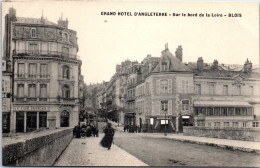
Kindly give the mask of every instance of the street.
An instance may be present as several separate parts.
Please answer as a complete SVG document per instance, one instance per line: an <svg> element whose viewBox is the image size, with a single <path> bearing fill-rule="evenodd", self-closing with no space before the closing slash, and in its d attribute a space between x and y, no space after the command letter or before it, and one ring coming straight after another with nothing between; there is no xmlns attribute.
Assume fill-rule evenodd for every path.
<svg viewBox="0 0 260 168"><path fill-rule="evenodd" d="M74 138L68 147L60 157L55 164L55 166L143 166L147 165L152 166L220 166L251 167L258 167L260 164L260 155L239 151L235 151L209 146L176 141L170 139L147 137L146 133L130 133L117 130L116 131L114 139L114 144L109 151L99 145L101 139L104 135L103 131L102 131L106 124L105 122L99 122L99 130L100 136L96 138L92 137L78 139Z"/></svg>
<svg viewBox="0 0 260 168"><path fill-rule="evenodd" d="M159 139L144 137L140 134L136 133L129 133L117 131L115 135L114 141L116 145L147 164L151 166L240 166L255 167L260 165L260 156L255 154L248 153L239 151L233 151L225 149L220 149L220 148L202 145L180 142L174 141L167 139Z"/></svg>

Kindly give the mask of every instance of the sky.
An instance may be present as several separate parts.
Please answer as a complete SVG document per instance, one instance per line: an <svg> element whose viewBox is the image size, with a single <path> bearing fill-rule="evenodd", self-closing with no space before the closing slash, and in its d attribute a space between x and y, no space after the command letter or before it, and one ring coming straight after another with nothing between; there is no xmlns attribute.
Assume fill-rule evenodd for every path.
<svg viewBox="0 0 260 168"><path fill-rule="evenodd" d="M254 64L259 64L259 7L258 2L152 2L108 2L78 1L34 1L32 2L3 2L2 7L2 19L4 24L4 17L10 7L15 8L17 17L24 17L39 18L43 15L50 21L56 23L61 15L69 20L69 29L77 31L79 49L78 54L82 61L82 73L86 84L108 81L115 72L116 65L127 59L140 62L149 54L159 57L167 42L170 51L174 54L178 45L182 45L183 51L183 62L196 62L199 57L203 57L204 62L211 63L216 59L219 63L232 64L244 64L247 58ZM167 13L167 16L134 16L135 12L158 12ZM117 12L131 12L131 16L119 16ZM239 13L243 17L227 17L229 13ZM116 16L110 15L101 15L102 12L116 12ZM171 16L176 12L181 16ZM222 17L212 17L220 14L222 14ZM187 14L198 14L192 17ZM205 17L199 17L199 14L204 14ZM211 17L205 16L207 12ZM182 16L183 12L186 16Z"/></svg>

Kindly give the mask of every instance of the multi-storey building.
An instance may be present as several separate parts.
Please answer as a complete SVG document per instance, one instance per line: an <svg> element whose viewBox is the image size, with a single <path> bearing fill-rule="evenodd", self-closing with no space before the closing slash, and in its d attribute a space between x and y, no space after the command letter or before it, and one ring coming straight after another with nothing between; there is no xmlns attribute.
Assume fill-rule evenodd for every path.
<svg viewBox="0 0 260 168"><path fill-rule="evenodd" d="M59 19L57 24L50 22L42 16L41 18L26 18L16 17L15 9L11 8L6 16L6 24L4 45L4 55L7 60L11 60L12 64L13 80L13 91L12 95L13 97L11 121L11 130L15 132L28 132L44 128L52 129L62 127L71 127L78 124L79 117L80 103L83 96L82 92L83 86L83 77L81 74L81 61L77 55L78 48L76 31L68 29L68 20Z"/></svg>
<svg viewBox="0 0 260 168"><path fill-rule="evenodd" d="M132 62L131 68L130 66L127 71L128 75L127 82L127 91L126 106L124 116L125 121L124 123L128 125L136 125L136 113L137 111L135 99L136 99L136 86L139 81L141 81L141 70L142 64L140 64L137 62Z"/></svg>
<svg viewBox="0 0 260 168"><path fill-rule="evenodd" d="M194 108L195 126L212 127L256 127L256 125L259 125L259 115L260 99L259 95L260 91L259 71L257 72L252 71L252 63L247 60L242 67L231 68L227 68L224 66L218 65L218 61L216 59L210 67L203 63L203 59L200 57L197 62L192 64L196 66L190 66L194 73L194 88L195 92L192 99ZM192 63L188 64L191 65Z"/></svg>
<svg viewBox="0 0 260 168"><path fill-rule="evenodd" d="M127 97L126 101L127 107L124 114L125 124L132 125L137 125L141 127L143 131L147 131L158 132L166 130L172 132L183 132L183 126L223 127L259 127L260 113L260 87L260 83L259 68L253 68L252 63L247 60L244 65L234 65L218 64L217 59L212 63L204 63L202 57L195 63L191 62L187 64L182 63L182 47L180 46L176 49L175 56L170 52L166 43L165 50L162 51L161 57L153 57L149 55L143 60L141 64L137 64L128 69L138 66L137 71L131 71L127 78Z"/></svg>

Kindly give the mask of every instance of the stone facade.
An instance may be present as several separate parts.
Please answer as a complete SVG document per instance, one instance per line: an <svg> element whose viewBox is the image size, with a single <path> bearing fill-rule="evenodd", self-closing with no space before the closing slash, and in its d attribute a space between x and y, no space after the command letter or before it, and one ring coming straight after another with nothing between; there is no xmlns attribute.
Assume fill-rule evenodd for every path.
<svg viewBox="0 0 260 168"><path fill-rule="evenodd" d="M195 62L183 63L182 47L178 46L174 55L169 51L167 43L165 48L162 52L160 57L154 57L147 55L140 64L138 62L138 72L132 72L133 65L127 68L127 82L127 97L126 101L127 107L125 110L125 119L128 118L124 123L128 125L136 125L141 127L142 131L155 132L167 131L170 132L183 132L184 126L217 127L259 127L259 113L260 109L259 90L260 85L259 68L254 68L251 62L247 60L244 65L234 65L218 64L217 59L212 63L204 63L201 57ZM116 69L119 73L123 66L119 64ZM114 80L110 80L111 86Z"/></svg>
<svg viewBox="0 0 260 168"><path fill-rule="evenodd" d="M78 124L79 118L79 113L81 106L83 95L83 77L81 74L81 61L77 55L78 48L76 32L67 28L68 20L59 19L58 24L53 23L42 17L38 19L34 18L20 18L15 16L15 9L11 8L8 15L14 15L11 22L9 18L5 21L11 24L5 31L7 37L8 30L12 29L11 34L8 34L12 38L6 46L9 46L10 50L6 47L4 56L12 61L13 69L13 100L12 105L11 132L28 132L44 128L54 129L61 127L72 127Z"/></svg>

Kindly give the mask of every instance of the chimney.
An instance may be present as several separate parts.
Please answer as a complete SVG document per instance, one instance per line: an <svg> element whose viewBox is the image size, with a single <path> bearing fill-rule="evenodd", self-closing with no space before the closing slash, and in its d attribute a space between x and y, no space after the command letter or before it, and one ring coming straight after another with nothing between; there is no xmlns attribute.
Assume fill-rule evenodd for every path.
<svg viewBox="0 0 260 168"><path fill-rule="evenodd" d="M175 56L182 62L182 50L183 50L181 45L179 45L175 52Z"/></svg>
<svg viewBox="0 0 260 168"><path fill-rule="evenodd" d="M121 69L121 65L116 65L116 72L118 72L119 73Z"/></svg>
<svg viewBox="0 0 260 168"><path fill-rule="evenodd" d="M203 71L203 63L204 65L202 57L199 57L197 61L197 68L199 71Z"/></svg>
<svg viewBox="0 0 260 168"><path fill-rule="evenodd" d="M165 46L165 50L168 50L168 43L166 43Z"/></svg>
<svg viewBox="0 0 260 168"><path fill-rule="evenodd" d="M216 60L214 60L212 68L216 70L217 68L218 70L218 61Z"/></svg>
<svg viewBox="0 0 260 168"><path fill-rule="evenodd" d="M67 29L68 29L68 20L66 17L66 20L63 20L63 17L61 16L58 21L58 25Z"/></svg>
<svg viewBox="0 0 260 168"><path fill-rule="evenodd" d="M252 71L252 64L250 60L250 63L247 57L247 60L244 65L244 73L251 73Z"/></svg>
<svg viewBox="0 0 260 168"><path fill-rule="evenodd" d="M9 17L11 20L12 21L16 21L16 8L15 10L12 6L12 8L9 8Z"/></svg>

